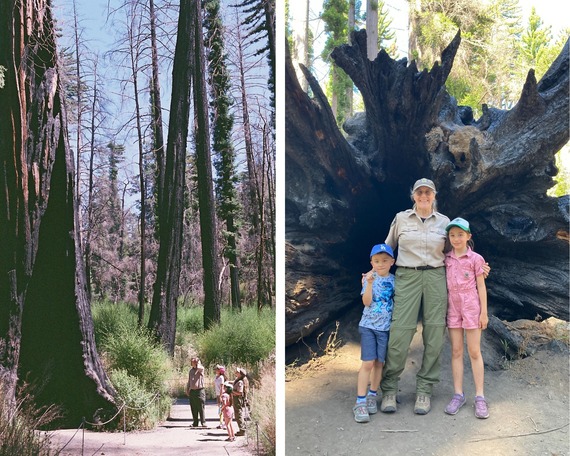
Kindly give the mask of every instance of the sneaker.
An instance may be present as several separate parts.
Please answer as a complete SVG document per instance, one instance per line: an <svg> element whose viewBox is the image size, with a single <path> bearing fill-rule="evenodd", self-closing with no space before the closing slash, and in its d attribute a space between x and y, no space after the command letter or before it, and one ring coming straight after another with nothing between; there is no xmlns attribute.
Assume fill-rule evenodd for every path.
<svg viewBox="0 0 570 456"><path fill-rule="evenodd" d="M422 415L426 415L431 409L431 405L430 396L422 395L417 395L415 404L414 409L414 413L417 414Z"/></svg>
<svg viewBox="0 0 570 456"><path fill-rule="evenodd" d="M454 394L454 395L450 402L447 406L444 411L448 414L451 415L456 415L459 410L466 402L465 396L462 394Z"/></svg>
<svg viewBox="0 0 570 456"><path fill-rule="evenodd" d="M484 397L480 396L476 396L475 399L475 416L480 419L485 419L489 417L488 406L488 405Z"/></svg>
<svg viewBox="0 0 570 456"><path fill-rule="evenodd" d="M368 413L369 414L373 414L377 413L377 396L367 395L366 398L366 405Z"/></svg>
<svg viewBox="0 0 570 456"><path fill-rule="evenodd" d="M245 436L245 432L244 430L240 430L234 433L236 434L233 435L238 436Z"/></svg>
<svg viewBox="0 0 570 456"><path fill-rule="evenodd" d="M356 422L362 423L371 421L370 420L370 419L366 403L362 404L356 404L353 408L354 417Z"/></svg>
<svg viewBox="0 0 570 456"><path fill-rule="evenodd" d="M391 413L396 412L397 408L396 395L394 394L387 394L383 396L380 409L383 413Z"/></svg>

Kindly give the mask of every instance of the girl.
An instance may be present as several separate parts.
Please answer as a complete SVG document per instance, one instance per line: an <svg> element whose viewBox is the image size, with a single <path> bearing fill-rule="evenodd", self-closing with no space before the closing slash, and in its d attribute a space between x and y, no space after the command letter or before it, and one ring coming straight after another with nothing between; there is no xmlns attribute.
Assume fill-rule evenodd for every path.
<svg viewBox="0 0 570 456"><path fill-rule="evenodd" d="M446 254L445 260L448 295L448 303L447 324L452 352L452 371L455 394L445 409L445 413L455 415L466 401L463 391L463 359L464 331L466 336L467 344L475 385L475 417L485 420L489 415L487 402L484 397L484 367L480 344L482 330L486 329L488 322L486 289L483 266L486 260L472 250L473 246L469 224L466 220L457 217L447 225L446 229L452 250Z"/></svg>
<svg viewBox="0 0 570 456"><path fill-rule="evenodd" d="M222 407L221 402L221 396L223 392L223 389L225 381L225 370L224 366L217 364L215 367L215 372L216 376L214 382L215 392L217 400L219 420L219 425L216 427L219 429L226 429L223 421L223 416L221 411Z"/></svg>
<svg viewBox="0 0 570 456"><path fill-rule="evenodd" d="M235 436L233 428L232 421L234 417L234 411L232 399L232 383L228 381L224 383L225 391L220 397L222 414L224 419L225 426L228 432L228 437L227 441L235 441Z"/></svg>

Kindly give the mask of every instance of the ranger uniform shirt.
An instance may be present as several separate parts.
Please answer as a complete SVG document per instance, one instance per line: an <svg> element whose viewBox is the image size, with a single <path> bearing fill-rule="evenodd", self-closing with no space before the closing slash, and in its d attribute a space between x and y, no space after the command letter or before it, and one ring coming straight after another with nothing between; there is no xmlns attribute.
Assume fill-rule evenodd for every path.
<svg viewBox="0 0 570 456"><path fill-rule="evenodd" d="M413 267L430 266L435 268L444 266L445 256L443 252L447 235L445 228L451 222L448 217L438 212L433 212L423 221L413 208L398 213L392 223L385 243L394 249L398 246L398 252L396 265L402 267Z"/></svg>
<svg viewBox="0 0 570 456"><path fill-rule="evenodd" d="M204 388L204 378L203 371L204 373L204 368L200 363L196 368L192 367L189 371L189 377L187 387L190 390L195 390Z"/></svg>

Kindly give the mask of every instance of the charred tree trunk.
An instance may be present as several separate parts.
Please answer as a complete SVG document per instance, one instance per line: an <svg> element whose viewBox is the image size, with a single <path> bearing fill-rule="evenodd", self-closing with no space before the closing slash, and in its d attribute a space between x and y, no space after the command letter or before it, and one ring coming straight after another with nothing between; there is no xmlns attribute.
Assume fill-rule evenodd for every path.
<svg viewBox="0 0 570 456"><path fill-rule="evenodd" d="M164 345L170 354L174 353L177 307L177 300L179 296L179 282L181 265L186 155L190 105L190 94L192 75L193 48L192 43L194 32L194 15L197 14L195 3L191 0L182 0L180 6L178 33L173 66L173 81L168 138L164 168L164 179L159 179L158 209L157 213L160 245L158 256L156 278L148 326ZM161 181L164 188L160 190ZM157 166L162 166L159 160Z"/></svg>
<svg viewBox="0 0 570 456"><path fill-rule="evenodd" d="M366 270L370 245L383 241L395 212L411 207L410 186L419 177L431 177L437 184L439 210L451 218L462 216L471 221L477 250L491 263L493 269L488 280L489 304L491 311L504 317L554 316L568 320L568 198L552 198L545 195L556 174L554 155L568 140L568 44L538 84L531 69L517 105L508 112L483 106L484 115L475 121L469 108L459 107L444 87L460 42L459 32L442 55L441 64L436 63L430 71L418 72L414 62L408 65L406 59L394 61L382 50L373 62L367 59L366 31L353 33L352 43L333 50L332 58L352 79L363 95L366 111L345 122L348 141L337 130L326 99L311 75L306 73L315 96L312 100L300 89L288 59L286 67L286 174L287 306L286 335L288 344L311 332L346 309L358 299L359 273Z"/></svg>
<svg viewBox="0 0 570 456"><path fill-rule="evenodd" d="M151 59L152 73L150 94L151 96L151 108L152 118L151 122L152 130L153 150L156 156L157 169L156 176L156 188L160 195L159 200L162 196L164 185L164 138L162 120L162 110L161 95L159 79L159 70L156 31L156 14L153 0L149 0L149 20L151 47ZM138 322L142 327L144 319L144 309L146 301L145 291L146 289L146 223L145 219L146 215L146 188L142 166L140 172L141 198L141 238L140 281ZM142 164L142 156L140 159Z"/></svg>
<svg viewBox="0 0 570 456"><path fill-rule="evenodd" d="M78 214L75 197L73 156L68 144L53 25L49 1L17 2L1 0L0 64L6 68L5 88L0 88L0 123L2 130L0 137L0 204L2 241L0 251L0 381L5 389L5 399L13 402L18 381L36 385L35 396L39 404L57 404L62 406L67 424L78 425L83 417L91 417L100 408L113 408L114 391L109 383L95 348L93 328L79 237Z"/></svg>
<svg viewBox="0 0 570 456"><path fill-rule="evenodd" d="M216 221L210 146L210 139L208 117L208 102L205 76L206 72L203 39L202 14L200 7L200 2L196 2L196 11L194 30L194 91L196 154L196 164L200 218L200 233L202 252L204 303L204 328L207 329L220 322L221 316L220 291L217 285L217 279L219 275L218 260L218 250L216 236Z"/></svg>

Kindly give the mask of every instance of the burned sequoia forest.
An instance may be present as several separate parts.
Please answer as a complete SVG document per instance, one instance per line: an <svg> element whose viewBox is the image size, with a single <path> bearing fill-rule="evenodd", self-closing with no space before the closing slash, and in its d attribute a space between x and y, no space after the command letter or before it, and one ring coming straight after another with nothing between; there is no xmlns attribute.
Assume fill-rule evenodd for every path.
<svg viewBox="0 0 570 456"><path fill-rule="evenodd" d="M327 100L316 80L306 68L302 68L312 91L311 97L301 89L288 52L286 62L286 344L291 345L352 309L359 297L360 274L369 268L367 254L371 245L384 241L391 221L397 212L411 207L410 192L412 183L419 177L433 178L438 190L438 210L451 218L461 216L470 221L474 234L475 248L490 263L492 270L487 282L490 314L509 320L553 316L568 321L569 297L568 196L560 198L546 196L556 174L555 155L568 141L569 77L569 42L538 83L533 70L529 71L518 102L511 110L503 110L483 105L481 118L475 119L471 108L458 105L444 87L462 38L459 31L430 70L419 71L414 61L391 59L383 49L372 62L366 58L366 30L352 33L352 45L339 46L331 53L335 63L348 74L364 97L365 113L358 113L344 124L345 136L339 131Z"/></svg>

